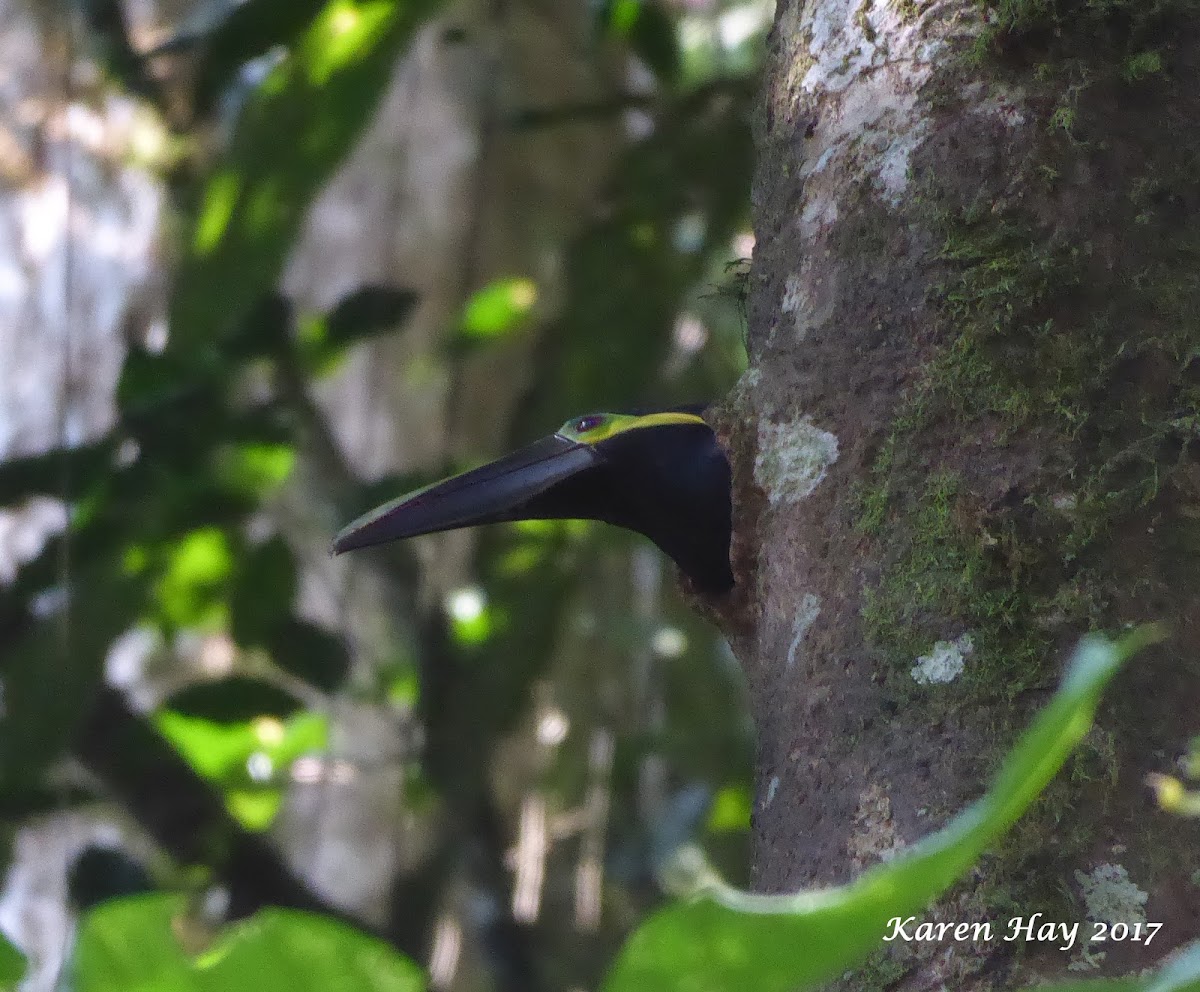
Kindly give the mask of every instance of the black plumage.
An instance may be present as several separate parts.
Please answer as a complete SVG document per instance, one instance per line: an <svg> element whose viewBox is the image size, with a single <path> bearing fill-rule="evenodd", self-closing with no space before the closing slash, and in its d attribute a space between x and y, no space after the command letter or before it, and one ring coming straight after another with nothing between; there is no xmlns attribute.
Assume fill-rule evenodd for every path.
<svg viewBox="0 0 1200 992"><path fill-rule="evenodd" d="M559 432L496 461L421 489L372 511L343 530L333 545L336 553L416 535L495 522L531 519L588 519L616 525L645 535L678 564L700 593L722 594L735 585L728 556L731 532L730 467L711 427L692 411L636 415L591 414L568 421Z"/></svg>

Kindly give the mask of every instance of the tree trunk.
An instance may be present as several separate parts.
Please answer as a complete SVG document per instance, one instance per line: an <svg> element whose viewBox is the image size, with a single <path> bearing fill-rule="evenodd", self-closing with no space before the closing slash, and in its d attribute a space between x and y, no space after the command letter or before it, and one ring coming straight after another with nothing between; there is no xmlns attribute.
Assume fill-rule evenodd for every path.
<svg viewBox="0 0 1200 992"><path fill-rule="evenodd" d="M750 368L723 413L736 475L737 539L746 602L731 640L748 676L759 736L755 884L770 892L841 881L929 833L979 794L1006 747L1056 682L1066 653L1084 631L1151 619L1170 620L1174 639L1123 673L1084 748L1002 847L928 918L972 922L1043 913L1048 921L1163 922L1156 941L1087 944L1088 925L1070 952L1054 942L909 943L874 963L879 985L907 974L905 987L1021 986L1033 975L1097 966L1109 974L1140 968L1200 932L1200 844L1146 798L1144 775L1170 767L1200 728L1195 549L1200 545L1200 10L1194 2L1008 2L988 11L961 0L781 0L770 48L754 206L757 240L750 296Z"/></svg>

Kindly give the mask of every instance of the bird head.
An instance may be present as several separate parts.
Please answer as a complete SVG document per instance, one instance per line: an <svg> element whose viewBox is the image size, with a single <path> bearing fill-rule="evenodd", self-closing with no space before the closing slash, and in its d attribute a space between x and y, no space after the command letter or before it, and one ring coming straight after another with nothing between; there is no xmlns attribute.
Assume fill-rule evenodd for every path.
<svg viewBox="0 0 1200 992"><path fill-rule="evenodd" d="M730 466L712 430L694 407L652 413L634 414L592 413L570 419L557 432L495 461L396 498L352 522L336 536L335 554L418 535L505 521L548 519L586 519L608 523L641 533L672 558L700 592L716 595L727 592L734 584L729 558L731 526Z"/></svg>

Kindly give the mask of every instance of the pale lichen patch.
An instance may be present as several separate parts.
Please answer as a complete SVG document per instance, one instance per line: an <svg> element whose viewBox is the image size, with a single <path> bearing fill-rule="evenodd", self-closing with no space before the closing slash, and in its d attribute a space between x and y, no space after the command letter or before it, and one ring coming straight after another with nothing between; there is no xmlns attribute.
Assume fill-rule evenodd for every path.
<svg viewBox="0 0 1200 992"><path fill-rule="evenodd" d="M1146 923L1145 906L1149 896L1131 880L1126 869L1119 864L1103 863L1087 874L1077 870L1074 877L1081 891L1089 921L1108 925L1123 924L1131 928ZM1100 967L1106 956L1106 951L1092 951L1090 941L1083 944L1068 965L1070 971L1089 971Z"/></svg>
<svg viewBox="0 0 1200 992"><path fill-rule="evenodd" d="M915 3L910 0L830 0L821 4L783 4L776 33L786 47L781 58L787 67L772 118L802 129L805 137L797 163L805 191L797 215L803 238L814 238L838 220L847 177L865 180L892 209L906 203L913 156L931 132L932 110L923 92L954 42L979 30L977 19L964 17L960 5L944 0ZM990 109L1011 126L1021 123L1015 102L1001 92Z"/></svg>
<svg viewBox="0 0 1200 992"><path fill-rule="evenodd" d="M838 101L836 112L824 114L815 137L822 152L803 170L809 174L821 173L835 156L854 158L864 167L888 202L894 206L901 203L908 181L910 159L928 131L926 114L917 97L922 86L929 78L946 42L917 20L906 19L902 3L883 0L833 0L819 5L806 5L807 70L795 87L797 100L816 93ZM809 202L803 212L811 218L825 218L837 211L826 206L815 207Z"/></svg>
<svg viewBox="0 0 1200 992"><path fill-rule="evenodd" d="M1099 865L1089 873L1075 871L1075 879L1081 891L1089 920L1109 924L1123 923L1129 926L1146 922L1145 906L1149 895L1137 886L1131 879L1125 867L1118 864L1105 863Z"/></svg>
<svg viewBox="0 0 1200 992"><path fill-rule="evenodd" d="M780 308L782 312L792 316L793 321L798 341L803 341L807 336L810 324L809 317L811 306L809 298L802 281L798 275L790 275L786 281Z"/></svg>
<svg viewBox="0 0 1200 992"><path fill-rule="evenodd" d="M965 633L954 641L937 641L929 654L918 657L914 666L911 670L911 676L918 684L944 684L952 681L961 674L965 666L965 659L974 653L974 643L970 633Z"/></svg>
<svg viewBox="0 0 1200 992"><path fill-rule="evenodd" d="M790 669L794 664L797 652L806 634L821 612L821 598L811 593L804 595L793 621L792 631L793 637L787 653L787 665Z"/></svg>
<svg viewBox="0 0 1200 992"><path fill-rule="evenodd" d="M766 492L771 505L794 503L807 497L825 477L828 469L838 458L838 441L836 436L815 426L807 416L789 423L760 422L757 435L758 447L754 470L755 481Z"/></svg>

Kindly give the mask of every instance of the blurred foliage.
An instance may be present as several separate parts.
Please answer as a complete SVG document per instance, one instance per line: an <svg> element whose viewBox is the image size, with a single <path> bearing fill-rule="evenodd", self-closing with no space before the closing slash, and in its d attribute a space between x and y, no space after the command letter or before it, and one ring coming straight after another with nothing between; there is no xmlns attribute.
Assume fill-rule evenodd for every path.
<svg viewBox="0 0 1200 992"><path fill-rule="evenodd" d="M25 962L23 956L0 934L0 991L7 992L15 987L24 974Z"/></svg>
<svg viewBox="0 0 1200 992"><path fill-rule="evenodd" d="M380 931L392 945L422 959L437 917L463 884L485 911L462 921L477 964L500 989L595 984L626 932L662 897L653 875L678 844L699 838L733 878L746 874L752 741L739 675L718 635L671 593L670 570L657 561L650 593L632 583L645 543L605 527L566 522L494 528L478 543L472 585L442 602L421 599L423 563L405 547L363 558L395 588L396 644L366 670L351 632L301 614L308 552L276 512L294 487L310 487L332 530L360 510L493 452L455 452L453 463L379 480L357 480L343 461L312 388L367 341L401 334L420 301L410 286L363 282L324 313L296 312L275 285L309 208L362 133L412 36L442 6L434 0L265 0L204 4L150 53L134 47L122 3L85 0L86 51L102 65L108 85L143 98L172 129L159 163L173 199L178 245L166 349L131 344L121 373L113 428L81 446L0 462L0 507L70 492L69 529L47 538L0 593L1 764L6 836L39 814L115 798L174 868L166 878L189 893L109 901L145 876L105 851L78 869L79 907L88 907L74 962L74 988L272 987L420 987L408 960L334 921L267 909L213 941L190 907L197 887L221 883L240 914L273 904L324 909L265 840L295 779L332 769L339 706L367 707L386 723L418 722L424 751L400 758L405 815L423 822L433 848L411 876L399 877L391 920ZM507 431L514 445L545 433L576 412L674 404L721 395L744 366L742 315L725 272L748 228L751 102L757 86L757 56L725 64L720 47L688 43L688 10L666 1L587 4L590 39L572 57L599 65L616 50L639 60L654 93L624 94L509 125L516 132L595 125L625 136L600 201L569 222L570 239L554 247L564 277L553 296L518 266L470 287L427 362L454 367L515 346L529 349L528 383ZM495 770L520 734L532 741L546 686L570 733L532 780L555 812L568 819L594 782L588 733L613 734L602 927L588 934L569 924L578 839L570 835L550 852L543 920L534 928L513 921L507 850L517 829L516 806ZM150 686L149 701L105 686L105 664L133 684ZM641 138L612 125L627 107L651 122ZM661 767L660 803L646 805L647 774ZM0 945L0 985L20 966ZM477 44L472 27L456 43Z"/></svg>
<svg viewBox="0 0 1200 992"><path fill-rule="evenodd" d="M380 941L367 936L342 923L297 911L265 910L249 920L228 929L215 943L209 943L203 922L195 919L178 896L148 895L114 901L90 911L82 924L74 954L72 987L79 992L129 992L133 990L219 990L223 992L290 992L305 988L362 992L419 992L426 987L420 969ZM204 952L194 957L184 949L190 943Z"/></svg>
<svg viewBox="0 0 1200 992"><path fill-rule="evenodd" d="M328 742L327 719L321 714L309 712L299 713L283 721L263 714L267 707L254 707L258 714L252 719L233 722L218 722L180 712L178 696L172 702L174 708L161 712L155 722L158 729L202 775L221 789L233 815L249 829L262 829L269 826L279 808L287 781L279 777L280 770L286 770L301 756L324 751ZM236 693L241 706L254 698L253 693ZM242 688L234 682L230 696Z"/></svg>
<svg viewBox="0 0 1200 992"><path fill-rule="evenodd" d="M204 188L186 254L179 271L171 309L171 330L174 347L202 347L214 334L243 319L278 276L307 207L359 136L391 75L395 60L415 28L440 5L434 0L334 0L325 4L298 34L287 55L257 87L241 113L233 138ZM280 9L289 10L288 23L298 14L290 5L270 4L278 22Z"/></svg>
<svg viewBox="0 0 1200 992"><path fill-rule="evenodd" d="M538 299L536 286L531 280L522 278L510 278L496 281L476 292L467 303L463 315L462 334L468 338L481 339L497 338L517 330Z"/></svg>
<svg viewBox="0 0 1200 992"><path fill-rule="evenodd" d="M633 934L604 986L610 992L682 989L710 992L809 989L868 957L889 929L888 921L916 913L957 878L1025 811L1090 729L1102 689L1129 655L1162 635L1148 627L1116 644L1097 638L1081 643L1058 692L1010 752L990 789L978 802L921 843L843 887L776 896L744 893L723 883L696 848L681 848L666 871L689 900L663 908ZM178 896L156 895L120 899L100 905L85 916L74 955L75 989L262 989L283 988L423 989L420 969L380 942L339 923L307 914L267 909L215 939ZM1200 984L1200 945L1196 943L1160 970L1136 978L1062 983L1042 988L1056 992L1175 992Z"/></svg>

